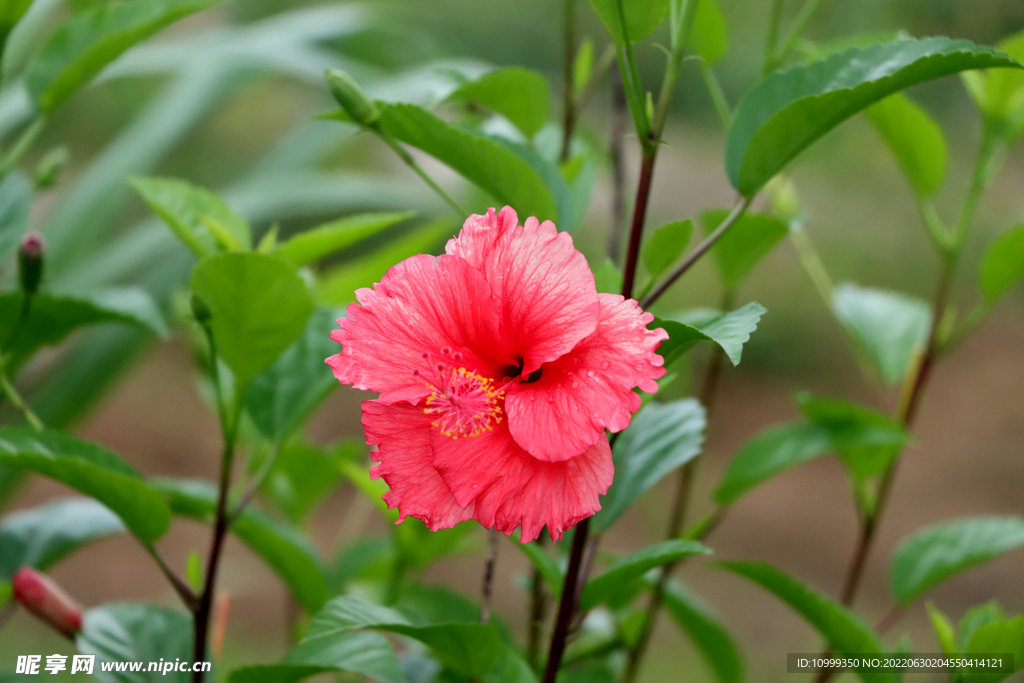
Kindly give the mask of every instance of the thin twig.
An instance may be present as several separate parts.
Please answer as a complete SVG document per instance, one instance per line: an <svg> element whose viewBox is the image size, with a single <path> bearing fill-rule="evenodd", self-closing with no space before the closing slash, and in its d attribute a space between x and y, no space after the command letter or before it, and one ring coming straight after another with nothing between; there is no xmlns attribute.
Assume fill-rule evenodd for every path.
<svg viewBox="0 0 1024 683"><path fill-rule="evenodd" d="M609 257L613 263L618 263L622 245L622 235L625 219L625 169L623 145L625 137L626 111L626 97L621 75L616 71L612 76L612 102L611 121L609 129L609 148L612 170L612 186L611 227L609 235Z"/></svg>
<svg viewBox="0 0 1024 683"><path fill-rule="evenodd" d="M244 491L239 496L229 515L229 527L233 524L244 511L261 487L280 456L283 446L281 442L276 442L273 447L272 451L255 476L252 477Z"/></svg>
<svg viewBox="0 0 1024 683"><path fill-rule="evenodd" d="M531 605L527 654L528 662L534 670L538 668L544 621L547 610L548 600L548 595L541 572L534 566L531 573ZM543 539L539 538L534 543L541 544Z"/></svg>
<svg viewBox="0 0 1024 683"><path fill-rule="evenodd" d="M482 582L480 617L480 622L486 624L489 620L491 611L493 582L498 552L498 533L496 528L491 528L488 533L489 537L489 551L485 561L484 572Z"/></svg>
<svg viewBox="0 0 1024 683"><path fill-rule="evenodd" d="M740 199L729 214L715 230L690 253L687 257L671 274L640 302L642 308L647 309L659 298L663 295L668 288L694 265L728 230L743 214L751 204L753 197Z"/></svg>
<svg viewBox="0 0 1024 683"><path fill-rule="evenodd" d="M151 544L144 544L145 551L154 559L160 569L182 601L187 609L191 612L195 611L198 607L198 599L190 585L173 572L166 562L156 549Z"/></svg>

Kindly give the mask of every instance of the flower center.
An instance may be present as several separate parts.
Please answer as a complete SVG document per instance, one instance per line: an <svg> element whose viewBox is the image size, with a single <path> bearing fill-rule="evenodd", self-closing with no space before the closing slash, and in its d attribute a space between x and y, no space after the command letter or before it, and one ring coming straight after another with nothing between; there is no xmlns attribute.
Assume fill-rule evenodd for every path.
<svg viewBox="0 0 1024 683"><path fill-rule="evenodd" d="M504 395L504 388L494 388L492 380L463 368L449 369L438 363L436 376L429 378L425 377L427 386L432 392L426 401L425 413L438 416L432 424L440 429L442 434L451 438L473 437L490 430L501 420L502 409L499 403Z"/></svg>

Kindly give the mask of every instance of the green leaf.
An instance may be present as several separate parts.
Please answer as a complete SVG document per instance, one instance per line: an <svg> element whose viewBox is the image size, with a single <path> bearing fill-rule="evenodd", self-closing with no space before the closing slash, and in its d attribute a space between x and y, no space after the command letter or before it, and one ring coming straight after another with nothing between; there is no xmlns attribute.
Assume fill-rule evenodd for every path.
<svg viewBox="0 0 1024 683"><path fill-rule="evenodd" d="M1005 621L1005 615L997 602L993 601L970 608L960 620L957 642L960 652L965 651L970 640L978 629L988 624Z"/></svg>
<svg viewBox="0 0 1024 683"><path fill-rule="evenodd" d="M188 583L196 594L201 594L204 584L204 575L203 562L198 552L194 550L189 553L186 560L185 571L185 578Z"/></svg>
<svg viewBox="0 0 1024 683"><path fill-rule="evenodd" d="M331 447L315 447L299 442L291 442L283 446L279 456L267 475L261 489L286 515L293 524L301 523L337 484L342 475L340 467L343 462L358 458L365 452L366 447L362 439L350 439Z"/></svg>
<svg viewBox="0 0 1024 683"><path fill-rule="evenodd" d="M473 104L500 114L516 126L527 139L532 138L547 122L550 106L550 93L546 77L537 71L521 67L508 67L486 73L477 80L464 83L449 96L448 100Z"/></svg>
<svg viewBox="0 0 1024 683"><path fill-rule="evenodd" d="M930 197L943 185L947 166L947 148L941 128L921 107L903 93L896 93L869 107L866 112L872 123L890 149L915 193L922 198Z"/></svg>
<svg viewBox="0 0 1024 683"><path fill-rule="evenodd" d="M711 248L711 253L717 268L724 287L730 290L735 289L744 279L753 267L788 234L789 228L783 220L767 214L745 213L732 226ZM715 209L700 214L700 222L705 234L709 235L719 226L729 213L728 209Z"/></svg>
<svg viewBox="0 0 1024 683"><path fill-rule="evenodd" d="M52 34L36 53L25 69L25 83L32 99L43 113L49 113L76 91L87 84L107 65L132 46L185 16L211 6L217 0L126 0L122 2L102 5L73 16Z"/></svg>
<svg viewBox="0 0 1024 683"><path fill-rule="evenodd" d="M185 245L199 257L215 254L226 240L236 249L250 250L252 245L251 231L247 220L236 213L215 193L182 180L167 178L130 178L129 184Z"/></svg>
<svg viewBox="0 0 1024 683"><path fill-rule="evenodd" d="M62 432L48 430L40 432L27 428L8 428L0 430L0 464L31 471L58 481L97 500L118 515L132 533L145 543L152 543L166 531L170 522L170 511L158 492L141 479L135 471L117 455L94 444L80 440Z"/></svg>
<svg viewBox="0 0 1024 683"><path fill-rule="evenodd" d="M606 258L594 272L595 280L595 284L598 292L604 293L621 294L622 288L623 276L621 272L611 259Z"/></svg>
<svg viewBox="0 0 1024 683"><path fill-rule="evenodd" d="M291 262L298 266L312 263L378 233L384 229L414 217L414 212L392 212L390 213L373 213L348 216L295 235L278 248L279 253Z"/></svg>
<svg viewBox="0 0 1024 683"><path fill-rule="evenodd" d="M1024 74L1018 71L1002 69L988 72L966 72L962 76L968 92L976 102L988 121L995 125L997 131L1011 140L1024 132ZM1024 32L1019 32L1000 42L995 48L1020 61L1024 58Z"/></svg>
<svg viewBox="0 0 1024 683"><path fill-rule="evenodd" d="M296 600L311 613L322 607L327 596L324 570L319 556L307 538L293 527L251 508L245 508L229 530L247 545L269 565L289 587ZM209 481L160 479L153 481L153 485L165 494L174 513L209 522L214 519L217 497L216 487Z"/></svg>
<svg viewBox="0 0 1024 683"><path fill-rule="evenodd" d="M5 177L0 185L0 261L18 245L28 224L32 206L32 190L24 175L17 172L12 172Z"/></svg>
<svg viewBox="0 0 1024 683"><path fill-rule="evenodd" d="M7 39L13 29L24 15L32 3L32 0L3 0L0 4L0 55L3 54Z"/></svg>
<svg viewBox="0 0 1024 683"><path fill-rule="evenodd" d="M580 43L573 64L573 92L578 95L585 87L590 79L593 70L594 56L594 43L592 39L588 38L584 38Z"/></svg>
<svg viewBox="0 0 1024 683"><path fill-rule="evenodd" d="M878 636L860 617L845 607L765 563L751 562L723 562L721 566L762 586L803 616L826 640L836 654L883 655L886 651ZM864 683L895 683L896 675L891 671L867 668L858 670L857 674Z"/></svg>
<svg viewBox="0 0 1024 683"><path fill-rule="evenodd" d="M460 129L445 122L426 110L411 104L393 104L384 106L381 112L380 126L388 134L429 154L444 163L502 203L515 207L521 218L535 216L541 220L549 219L567 223L571 221L571 216L558 216L556 203L543 179L530 163L494 140Z"/></svg>
<svg viewBox="0 0 1024 683"><path fill-rule="evenodd" d="M902 425L884 413L853 403L801 394L798 399L801 410L810 422L823 426L828 430L831 449L836 451L853 474L860 479L879 475L886 471L893 458L910 440L909 434Z"/></svg>
<svg viewBox="0 0 1024 683"><path fill-rule="evenodd" d="M502 651L493 667L483 679L481 683L538 683L538 679L528 663L511 648L506 647Z"/></svg>
<svg viewBox="0 0 1024 683"><path fill-rule="evenodd" d="M602 509L593 517L592 524L596 532L607 530L639 497L667 475L698 455L703 444L707 413L695 399L686 399L664 404L650 403L633 418L631 426L619 435L613 449L613 460L616 476L606 495L601 500Z"/></svg>
<svg viewBox="0 0 1024 683"><path fill-rule="evenodd" d="M340 310L318 309L310 317L301 336L284 351L271 366L252 379L245 391L243 405L262 434L270 440L280 442L293 432L298 426L338 384L330 369L324 362L326 358L340 351L340 345L329 337L329 332L336 327L336 321L344 313Z"/></svg>
<svg viewBox="0 0 1024 683"><path fill-rule="evenodd" d="M664 603L668 611L690 638L712 669L719 683L740 683L743 679L743 663L742 658L730 634L713 611L687 589L678 583L670 581L666 585L664 593Z"/></svg>
<svg viewBox="0 0 1024 683"><path fill-rule="evenodd" d="M487 139L510 151L529 165L544 184L555 206L556 222L561 231L573 232L577 215L585 212L592 183L592 165L585 157L579 162L578 177L564 172L573 170L568 164L561 169L530 146L500 135L489 135ZM568 184L569 179L575 183L571 190ZM528 216L522 215L519 221L524 221ZM575 163L571 159L569 164Z"/></svg>
<svg viewBox="0 0 1024 683"><path fill-rule="evenodd" d="M356 632L328 638L305 639L288 653L280 667L321 667L321 671L333 670L355 672L386 683L405 683L406 679L391 645L383 635L376 633ZM233 675L231 682L249 680L255 683L265 683L268 679L262 676L236 679ZM295 678L282 678L277 680L299 680ZM274 667L260 667L265 669Z"/></svg>
<svg viewBox="0 0 1024 683"><path fill-rule="evenodd" d="M668 10L670 0L590 0L591 4L604 24L610 35L617 44L623 44L627 36L630 42L636 42L648 36L660 25ZM624 30L619 11L618 2L621 2L628 30Z"/></svg>
<svg viewBox="0 0 1024 683"><path fill-rule="evenodd" d="M926 604L927 611L938 641L943 652L948 655L953 655L957 653L955 630L952 624L944 614L929 600Z"/></svg>
<svg viewBox="0 0 1024 683"><path fill-rule="evenodd" d="M312 296L294 266L279 256L254 253L225 253L203 259L193 270L190 280L190 288L210 309L212 316L210 322L218 353L235 374L237 384L241 386L270 365L302 333L313 310Z"/></svg>
<svg viewBox="0 0 1024 683"><path fill-rule="evenodd" d="M516 547L524 554L538 571L556 600L560 597L562 585L564 581L564 573L556 559L536 543L516 543Z"/></svg>
<svg viewBox="0 0 1024 683"><path fill-rule="evenodd" d="M728 505L752 488L784 471L824 454L830 449L830 435L826 428L817 424L791 423L774 427L762 432L746 443L735 456L715 493L715 500L722 505Z"/></svg>
<svg viewBox="0 0 1024 683"><path fill-rule="evenodd" d="M1006 679L1014 672L1024 668L1024 615L1007 620L1001 620L978 627L971 636L964 653L966 655L983 655L996 653L1013 655L1013 671L984 673L978 672L968 674L967 679L970 683L994 683Z"/></svg>
<svg viewBox="0 0 1024 683"><path fill-rule="evenodd" d="M127 323L165 337L167 330L163 318L149 294L144 290L137 288L124 288L96 292L83 296L61 295L38 293L33 296L27 317L21 318L23 296L20 291L0 294L0 340L4 340L4 350L9 356L8 365L15 370L42 347L57 344L79 327L107 323Z"/></svg>
<svg viewBox="0 0 1024 683"><path fill-rule="evenodd" d="M394 540L390 535L358 538L341 548L334 563L334 567L329 570L328 583L329 592L333 595L344 593L350 581L377 577L394 566Z"/></svg>
<svg viewBox="0 0 1024 683"><path fill-rule="evenodd" d="M694 226L692 220L687 219L668 223L656 229L644 244L641 253L644 264L651 278L655 278L667 269L682 254L689 242L693 232Z"/></svg>
<svg viewBox="0 0 1024 683"><path fill-rule="evenodd" d="M727 52L729 39L727 23L717 0L699 0L690 37L690 49L709 66L719 62Z"/></svg>
<svg viewBox="0 0 1024 683"><path fill-rule="evenodd" d="M1003 233L990 244L983 259L980 272L981 288L987 302L993 303L1013 286L1024 278L1024 224L1020 224Z"/></svg>
<svg viewBox="0 0 1024 683"><path fill-rule="evenodd" d="M585 610L589 610L608 599L630 581L640 577L651 569L671 563L685 557L697 554L711 554L711 549L695 541L670 540L653 545L614 562L605 572L588 582L580 597L580 605Z"/></svg>
<svg viewBox="0 0 1024 683"><path fill-rule="evenodd" d="M88 499L59 499L31 509L16 511L0 519L0 581L9 580L20 567L29 566L43 571L68 554L87 543L126 531L125 527L117 516L98 502Z"/></svg>
<svg viewBox="0 0 1024 683"><path fill-rule="evenodd" d="M719 345L733 364L738 365L741 359L743 345L749 340L750 335L756 328L766 309L759 304L752 302L736 310L723 314L718 314L695 325L686 324L677 320L665 320L657 319L648 326L653 328L660 327L668 331L669 339L663 340L657 352L665 358L666 366L670 365L699 341L706 340L711 341Z"/></svg>
<svg viewBox="0 0 1024 683"><path fill-rule="evenodd" d="M834 313L858 346L863 350L886 384L894 384L900 381L908 370L914 354L924 350L931 323L930 307L922 300L899 293L876 289L863 288L850 283L844 283L835 288L832 304Z"/></svg>
<svg viewBox="0 0 1024 683"><path fill-rule="evenodd" d="M450 623L422 626L414 626L402 615L391 609L365 602L353 596L341 596L328 602L313 620L300 646L323 639L330 638L358 629L370 628L392 632L407 636L426 644L447 665L458 672L471 677L478 678L486 674L496 662L503 649L497 630L490 624L462 623Z"/></svg>
<svg viewBox="0 0 1024 683"><path fill-rule="evenodd" d="M321 279L318 285L318 293L321 301L330 305L345 305L355 300L355 290L365 287L371 287L382 279L390 267L416 253L431 253L441 244L442 240L453 235L453 227L447 221L435 221L420 227L406 235L390 242L383 248L353 261L342 264L327 272Z"/></svg>
<svg viewBox="0 0 1024 683"><path fill-rule="evenodd" d="M137 603L113 603L86 611L83 621L83 628L74 641L80 653L97 655L93 674L104 683L188 683L192 676L191 672L146 671L149 662L192 661L192 620L185 614L149 604ZM102 662L145 662L142 672L103 672Z"/></svg>
<svg viewBox="0 0 1024 683"><path fill-rule="evenodd" d="M894 553L890 566L889 578L891 590L899 602L907 603L947 578L966 569L986 562L1004 553L1024 546L1024 517L989 517L985 518L967 518L932 526L918 532L901 543Z"/></svg>
<svg viewBox="0 0 1024 683"><path fill-rule="evenodd" d="M851 50L802 66L775 73L748 92L738 104L727 133L726 148L726 167L731 183L744 197L751 197L800 152L850 116L894 93L916 84L965 70L995 67L1020 67L1018 63L1008 56L967 41L938 38L906 39Z"/></svg>

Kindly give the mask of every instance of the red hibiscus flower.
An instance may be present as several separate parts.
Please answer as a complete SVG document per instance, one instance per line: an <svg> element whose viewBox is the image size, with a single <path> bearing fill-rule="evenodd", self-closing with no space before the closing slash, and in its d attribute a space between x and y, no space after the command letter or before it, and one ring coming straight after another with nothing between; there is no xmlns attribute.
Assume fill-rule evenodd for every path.
<svg viewBox="0 0 1024 683"><path fill-rule="evenodd" d="M613 482L613 464L605 432L625 429L642 401L633 387L652 392L665 371L655 351L666 332L645 328L654 317L620 295L598 294L590 267L567 233L559 233L553 223L530 218L520 227L515 210L509 208L471 216L440 257L418 254L394 266L373 289L361 288L331 337L344 348L327 360L339 382L381 394L362 405L367 444L375 445L373 477L383 477L390 489L383 499L402 516L414 515L434 531L471 519L510 535L519 526L523 543L537 538L545 524L553 538L600 509L599 498Z"/></svg>

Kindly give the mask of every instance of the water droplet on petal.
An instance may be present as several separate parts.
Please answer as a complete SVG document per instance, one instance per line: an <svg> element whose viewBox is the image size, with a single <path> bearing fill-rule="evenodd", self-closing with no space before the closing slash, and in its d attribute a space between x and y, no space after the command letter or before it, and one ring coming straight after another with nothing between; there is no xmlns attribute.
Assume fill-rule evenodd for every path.
<svg viewBox="0 0 1024 683"><path fill-rule="evenodd" d="M553 396L549 394L547 397L547 401L550 403L552 403L554 402L554 398Z"/></svg>
<svg viewBox="0 0 1024 683"><path fill-rule="evenodd" d="M578 388L579 384L579 382L574 380L572 383L572 388Z"/></svg>
<svg viewBox="0 0 1024 683"><path fill-rule="evenodd" d="M595 373L596 374L593 370L588 370L587 375L590 377L595 377Z"/></svg>
<svg viewBox="0 0 1024 683"><path fill-rule="evenodd" d="M636 370L638 371L642 371L643 369L643 365L638 363L638 364L635 365Z"/></svg>
<svg viewBox="0 0 1024 683"><path fill-rule="evenodd" d="M610 366L610 362L608 361L604 361L602 364L602 368L604 369L608 369Z"/></svg>

